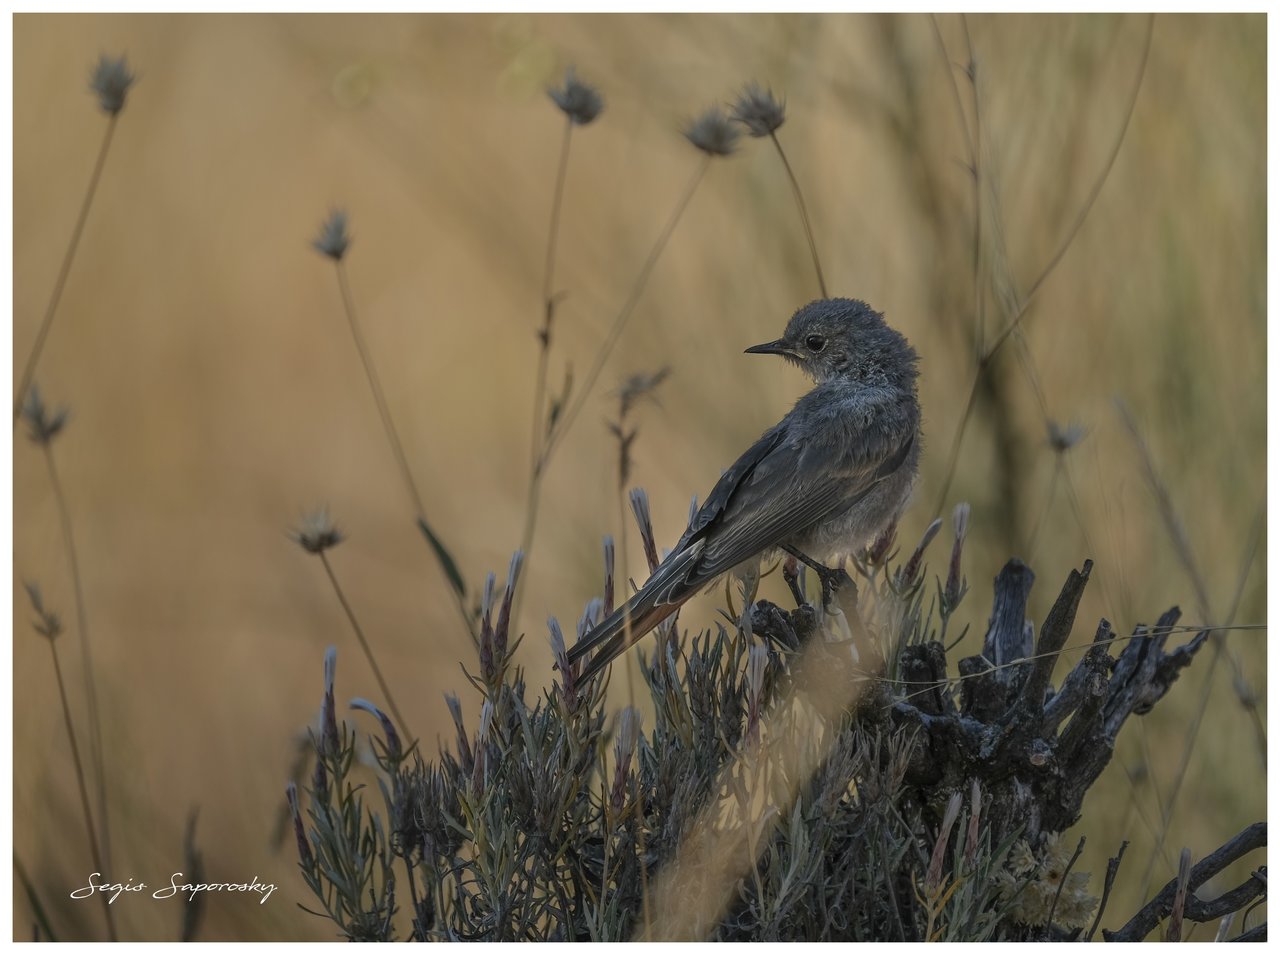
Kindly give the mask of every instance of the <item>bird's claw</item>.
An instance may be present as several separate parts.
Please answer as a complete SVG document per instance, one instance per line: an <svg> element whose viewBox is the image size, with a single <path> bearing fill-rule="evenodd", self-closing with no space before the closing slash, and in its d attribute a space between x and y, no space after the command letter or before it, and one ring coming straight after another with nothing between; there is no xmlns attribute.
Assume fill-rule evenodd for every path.
<svg viewBox="0 0 1280 955"><path fill-rule="evenodd" d="M841 590L847 586L852 589L853 603L856 607L857 599L857 586L853 579L842 567L834 569L824 567L816 570L821 583L823 604L824 609L831 608Z"/></svg>

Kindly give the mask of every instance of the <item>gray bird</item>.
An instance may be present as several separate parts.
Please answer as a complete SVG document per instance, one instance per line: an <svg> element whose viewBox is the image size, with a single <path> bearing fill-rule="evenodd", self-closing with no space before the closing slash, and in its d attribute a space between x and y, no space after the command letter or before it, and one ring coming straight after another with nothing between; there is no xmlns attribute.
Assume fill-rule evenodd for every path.
<svg viewBox="0 0 1280 955"><path fill-rule="evenodd" d="M875 537L904 509L916 476L921 446L921 420L916 387L918 356L905 339L864 302L847 298L813 301L793 314L781 339L747 348L746 353L779 355L799 366L816 384L779 423L765 432L720 478L671 553L658 566L640 591L592 630L568 652L570 664L594 653L579 679L588 680L720 576L744 564L749 567L779 548L824 572L817 562L850 556Z"/></svg>

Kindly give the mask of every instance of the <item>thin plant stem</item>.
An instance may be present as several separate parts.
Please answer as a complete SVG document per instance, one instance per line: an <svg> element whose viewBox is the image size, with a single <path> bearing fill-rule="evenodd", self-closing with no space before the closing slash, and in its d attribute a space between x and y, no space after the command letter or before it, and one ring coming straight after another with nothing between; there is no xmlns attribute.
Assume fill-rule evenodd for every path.
<svg viewBox="0 0 1280 955"><path fill-rule="evenodd" d="M15 428L21 411L22 402L29 388L66 284L69 274L105 164L119 116L118 112L109 115L103 137L84 198L81 204L68 246L54 284L51 296L31 351L28 356L21 375L14 402L13 420Z"/></svg>
<svg viewBox="0 0 1280 955"><path fill-rule="evenodd" d="M930 12L930 20L941 57L949 79L957 114L966 145L966 149L972 164L975 153L973 144L961 101L958 85L955 80L952 63L939 27L936 14Z"/></svg>
<svg viewBox="0 0 1280 955"><path fill-rule="evenodd" d="M703 156L694 174L676 204L671 216L656 240L637 277L628 296L612 324L574 400L549 432L545 434L541 451L533 467L520 549L527 557L533 546L541 484L553 452L582 409L625 325L635 308L653 270L690 202L710 163L710 156ZM515 594L512 619L516 619L523 587Z"/></svg>
<svg viewBox="0 0 1280 955"><path fill-rule="evenodd" d="M980 357L949 455L948 466L939 496L936 510L941 511L945 504L955 473L961 445L972 413L980 382L998 351L1020 325L1037 293L1061 261L1079 233L1109 177L1127 134L1145 75L1151 46L1155 14L1150 14L1148 19L1143 48L1125 115L1109 153L1098 175L1095 179L1075 219L1057 248L1024 295L1009 322Z"/></svg>
<svg viewBox="0 0 1280 955"><path fill-rule="evenodd" d="M421 497L414 479L387 404L380 381L363 337L357 318L352 294L343 263L339 258L335 263L345 314L386 434L402 478L410 494L418 517L424 517L425 513Z"/></svg>
<svg viewBox="0 0 1280 955"><path fill-rule="evenodd" d="M74 590L81 651L84 662L84 680L91 732L90 756L92 761L98 798L98 810L102 839L102 855L109 869L111 859L104 751L101 726L101 717L96 687L95 670L92 657L83 584L69 510L49 442L42 442L50 480L59 513L62 532L68 556Z"/></svg>
<svg viewBox="0 0 1280 955"><path fill-rule="evenodd" d="M538 465L539 472L545 470L552 452L567 432L581 411L611 352L635 308L653 270L705 174L711 159L710 155L704 155L645 261L624 304L615 318L578 391L577 396L560 419L547 441ZM527 551L527 542L521 546Z"/></svg>
<svg viewBox="0 0 1280 955"><path fill-rule="evenodd" d="M776 130L771 130L769 134L784 167L795 197L813 262L821 295L824 299L829 297L819 258L811 223L798 181L776 134Z"/></svg>
<svg viewBox="0 0 1280 955"><path fill-rule="evenodd" d="M544 469L536 463L531 473L525 511L524 526L522 532L520 549L524 554L527 561L533 544ZM522 596L525 588L521 585L522 581L517 581L517 586L513 599L513 605L511 617L513 621L517 620Z"/></svg>
<svg viewBox="0 0 1280 955"><path fill-rule="evenodd" d="M1028 552L1029 560L1034 560L1040 535L1048 521L1057 488L1058 481L1064 468L1064 462L1060 452L1054 456L1054 467L1050 480L1043 509L1030 537L1028 544Z"/></svg>
<svg viewBox="0 0 1280 955"><path fill-rule="evenodd" d="M335 266L345 313L360 358L385 432L402 478L411 497L418 518L421 522L426 523L425 508L387 404L381 384L358 322L353 297L343 261L335 258ZM451 593L465 625L474 642L475 637L463 599L450 580L446 579L447 590ZM442 565L440 570L449 578Z"/></svg>
<svg viewBox="0 0 1280 955"><path fill-rule="evenodd" d="M626 608L630 599L627 551L627 510L622 482L619 481L618 503L619 535L615 555L615 604ZM631 636L630 613L624 616L624 640L629 650L623 655L628 705L634 708L636 704L633 662L635 656L630 647Z"/></svg>
<svg viewBox="0 0 1280 955"><path fill-rule="evenodd" d="M407 855L401 859L404 863L408 879L413 915L412 923L418 936L418 940L424 942L428 940L424 929L419 922L420 903L414 873L415 867Z"/></svg>
<svg viewBox="0 0 1280 955"><path fill-rule="evenodd" d="M530 466L524 524L521 539L526 562L530 557L542 484L542 470L539 465L545 442L548 436L545 420L547 380L556 301L554 293L554 272L563 199L573 127L572 119L566 117L554 189L542 288L543 306L543 325L538 333L539 351L533 400L533 420L531 432ZM511 619L518 619L519 604L523 589L517 585Z"/></svg>
<svg viewBox="0 0 1280 955"><path fill-rule="evenodd" d="M1125 139L1145 76L1152 41L1155 13L1149 15L1142 53L1124 118L1110 152L1078 213L1059 246L1032 284L1012 319L996 338L987 354L994 354L1020 324L1027 312L1030 302L1060 262L1078 234L1106 183Z"/></svg>
<svg viewBox="0 0 1280 955"><path fill-rule="evenodd" d="M964 68L972 92L975 132L971 135L956 81L953 67L935 14L930 13L930 20L941 57L949 79L957 118L964 137L968 162L968 170L973 188L973 200L974 228L972 258L974 296L975 355L983 354L982 340L984 329L982 302L982 285L980 278L981 221L981 186L979 152L981 143L980 104L976 83L976 68L966 16L961 14L969 60Z"/></svg>
<svg viewBox="0 0 1280 955"><path fill-rule="evenodd" d="M64 720L69 738L80 798L90 845L91 856L95 867L100 875L109 878L109 873L103 863L92 815L82 762L75 734L64 680L56 647L56 638L49 638L49 642ZM118 937L108 893L97 892L102 903L110 940L117 941Z"/></svg>
<svg viewBox="0 0 1280 955"><path fill-rule="evenodd" d="M22 886L32 911L35 931L33 933L36 941L59 941L53 930L47 914L36 892L32 881L18 854L14 851L13 858L15 873L19 882ZM42 930L44 934L44 939L39 934Z"/></svg>
<svg viewBox="0 0 1280 955"><path fill-rule="evenodd" d="M1143 874L1143 895L1147 893L1156 860L1163 850L1176 802L1186 778L1201 725L1206 714L1213 687L1213 680L1219 662L1225 653L1234 670L1238 665L1228 652L1223 634L1216 628L1205 628L1211 631L1212 654L1195 714L1188 730L1169 796L1162 806L1160 825L1155 845ZM1207 586L1195 562L1189 542L1174 510L1169 492L1159 477L1149 451L1131 415L1125 407L1121 406L1122 416L1142 456L1148 482L1159 501L1163 520L1198 594L1201 612L1209 619ZM1259 519L1250 535L1232 604L1225 620L1228 629L1234 622L1260 539L1261 523ZM1254 711L1255 726L1264 755L1266 745L1265 732Z"/></svg>
<svg viewBox="0 0 1280 955"><path fill-rule="evenodd" d="M1054 915L1064 887L1067 883L1067 878L1083 851L1086 839L1082 836L1079 840L1077 846L1065 868L1056 890L1053 901L1050 907L1049 915L1045 925L1052 925Z"/></svg>
<svg viewBox="0 0 1280 955"><path fill-rule="evenodd" d="M318 555L340 603L350 623L360 645L373 672L381 692L401 729L409 736L409 727L400 710L376 660L371 646L351 606L348 601L324 552L319 550Z"/></svg>
<svg viewBox="0 0 1280 955"><path fill-rule="evenodd" d="M570 118L566 117L554 192L544 272L543 291L544 303L551 304L553 297L553 287L554 269L558 243L559 226L574 122ZM546 322L549 329L551 319L549 307Z"/></svg>
<svg viewBox="0 0 1280 955"><path fill-rule="evenodd" d="M572 121L566 118L553 198L542 289L543 305L543 324L539 334L540 350L533 404L534 419L531 440L530 470L532 487L545 434L544 417L549 356L556 303L554 292L554 270L558 241L558 237L573 126Z"/></svg>
<svg viewBox="0 0 1280 955"><path fill-rule="evenodd" d="M973 103L974 119L973 139L970 147L971 157L971 175L973 188L974 228L972 262L975 303L974 307L975 341L978 355L984 349L985 321L983 294L984 288L980 273L982 238L982 166L981 162L982 132L980 98L977 85L977 67L966 15L961 13L961 22L963 27L968 57L966 72L970 85Z"/></svg>

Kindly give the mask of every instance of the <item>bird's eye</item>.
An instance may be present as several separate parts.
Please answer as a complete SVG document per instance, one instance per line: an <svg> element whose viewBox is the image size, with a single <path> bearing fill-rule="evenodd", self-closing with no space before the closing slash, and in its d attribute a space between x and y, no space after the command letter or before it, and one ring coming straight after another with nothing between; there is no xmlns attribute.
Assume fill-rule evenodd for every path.
<svg viewBox="0 0 1280 955"><path fill-rule="evenodd" d="M815 334L807 336L805 343L806 347L812 352L816 354L822 351L826 344L826 338L820 335Z"/></svg>

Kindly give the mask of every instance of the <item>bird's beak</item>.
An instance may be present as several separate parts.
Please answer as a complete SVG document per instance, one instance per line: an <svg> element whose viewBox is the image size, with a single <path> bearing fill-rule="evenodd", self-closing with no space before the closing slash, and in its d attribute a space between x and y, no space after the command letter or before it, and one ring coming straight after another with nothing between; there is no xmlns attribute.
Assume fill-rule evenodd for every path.
<svg viewBox="0 0 1280 955"><path fill-rule="evenodd" d="M755 354L767 354L787 356L793 356L793 350L784 339L779 339L774 341L756 345L746 348L744 353Z"/></svg>

